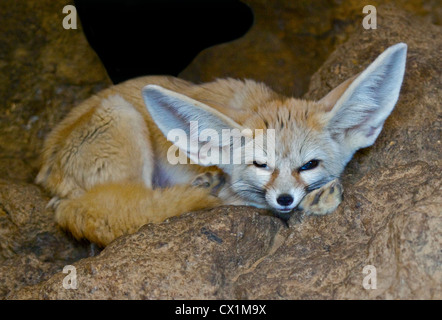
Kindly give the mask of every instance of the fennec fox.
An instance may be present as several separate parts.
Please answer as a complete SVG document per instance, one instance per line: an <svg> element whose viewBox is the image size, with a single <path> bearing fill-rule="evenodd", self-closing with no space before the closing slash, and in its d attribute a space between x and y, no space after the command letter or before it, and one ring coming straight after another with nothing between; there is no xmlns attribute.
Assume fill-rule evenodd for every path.
<svg viewBox="0 0 442 320"><path fill-rule="evenodd" d="M303 210L308 214L326 214L335 210L341 201L342 189L337 179L356 150L373 144L397 101L404 73L407 45L401 43L388 48L363 72L347 80L317 102L300 100L281 96L262 83L225 79L199 85L171 77L153 76L137 78L109 88L88 99L72 110L47 138L42 155L42 166L36 180L54 194L50 204L54 206L56 221L78 239L85 238L103 247L117 237L134 232L145 223L157 223L186 212L223 205L247 205L269 209L281 216L286 216L295 210ZM234 146L231 138L202 137L201 133L208 130L221 134L226 131L239 133L240 143ZM209 156L219 150L218 158L231 161L208 161ZM232 161L231 151L239 151L241 161ZM177 154L184 155L187 164L176 163ZM169 132L177 132L185 135L186 139L179 139ZM247 148L251 141L256 148Z"/></svg>

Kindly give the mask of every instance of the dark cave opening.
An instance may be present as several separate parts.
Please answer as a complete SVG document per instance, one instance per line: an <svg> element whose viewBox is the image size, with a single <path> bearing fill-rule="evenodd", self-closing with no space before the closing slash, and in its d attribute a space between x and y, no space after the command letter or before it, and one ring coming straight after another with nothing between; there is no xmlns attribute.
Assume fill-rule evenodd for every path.
<svg viewBox="0 0 442 320"><path fill-rule="evenodd" d="M138 76L159 74L176 76L204 49L220 43L231 41L244 35L250 28L253 23L253 14L251 9L245 4L237 0L127 0L75 0L75 5L87 39L102 61L110 77L115 84Z"/></svg>

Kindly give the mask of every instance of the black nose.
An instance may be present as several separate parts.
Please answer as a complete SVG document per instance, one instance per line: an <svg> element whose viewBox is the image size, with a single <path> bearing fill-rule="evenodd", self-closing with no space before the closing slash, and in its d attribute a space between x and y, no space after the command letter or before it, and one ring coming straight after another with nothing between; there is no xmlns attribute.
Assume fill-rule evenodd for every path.
<svg viewBox="0 0 442 320"><path fill-rule="evenodd" d="M287 206L293 203L293 199L294 200L292 196L287 194L282 194L284 195L280 195L277 199L277 203L283 206Z"/></svg>

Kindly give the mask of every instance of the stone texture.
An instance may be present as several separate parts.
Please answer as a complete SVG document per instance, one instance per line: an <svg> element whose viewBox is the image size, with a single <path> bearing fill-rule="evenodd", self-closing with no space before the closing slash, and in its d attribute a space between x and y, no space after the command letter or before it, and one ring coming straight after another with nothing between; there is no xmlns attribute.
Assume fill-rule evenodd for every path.
<svg viewBox="0 0 442 320"><path fill-rule="evenodd" d="M65 30L62 26L62 21L65 16L62 12L63 7L74 2L63 0L21 1L5 0L0 2L0 85L1 114L0 119L0 177L32 181L35 175L38 156L45 136L64 116L71 108L94 93L111 84L98 58L89 46L80 27L76 30Z"/></svg>
<svg viewBox="0 0 442 320"><path fill-rule="evenodd" d="M45 209L48 199L37 186L30 184L0 180L0 296L4 296L12 290L19 288L24 285L37 284L51 275L59 271L66 265L85 257L89 256L89 245L79 243L71 239L57 227L53 219L53 211Z"/></svg>
<svg viewBox="0 0 442 320"><path fill-rule="evenodd" d="M319 32L318 40L332 43L315 61L316 68L308 66L304 56L286 58L287 68L302 73L305 98L318 99L343 80L360 71L389 45L402 41L409 45L406 76L398 105L386 123L383 132L374 146L357 153L344 173L345 200L334 214L323 217L294 216L287 227L279 220L255 208L239 207L224 207L187 214L158 225L146 225L135 234L119 238L95 257L89 257L89 248L70 239L53 224L50 211L44 209L47 198L39 188L27 182L33 173L24 169L32 166L19 155L24 154L32 158L38 146L28 146L25 142L9 143L18 137L19 128L2 126L2 153L17 169L0 181L0 295L13 299L220 299L442 299L442 241L440 140L441 92L441 29L437 6L432 1L399 3L396 7L378 6L378 30L361 29L359 17L352 16L352 12L361 11L356 2L344 1L331 8L283 0L273 2L268 9L268 39L281 39L292 33L290 17L296 16L297 6L303 5L314 21L316 13L347 22L339 30L333 25ZM255 77L272 85L278 84L281 91L291 93L293 80L279 75L271 65L276 55L261 56L262 64L246 65L247 59L223 60L222 56L227 47L223 45L209 49L214 56L203 53L186 72L192 78L219 76L217 68L233 76ZM56 98L64 107L51 104L47 109L36 102L43 114L55 112L56 116L40 123L44 131L50 129L57 118L70 108L71 99L84 85L74 85L65 90L74 94ZM64 290L62 267L72 263L77 269L78 290ZM374 265L377 271L377 290L363 289L363 267ZM255 32L255 42L249 42L250 51L267 52L268 44ZM278 25L280 29L275 37L271 16L283 17L288 22ZM247 0L250 5L263 9L268 2ZM206 67L213 57L220 58L211 71ZM22 135L41 143L33 131ZM11 114L9 122L22 121L18 114ZM95 89L94 85L85 83L84 94ZM254 28L265 25L259 14ZM307 37L302 43L318 42ZM50 90L47 99L54 99Z"/></svg>
<svg viewBox="0 0 442 320"><path fill-rule="evenodd" d="M425 23L424 20L410 15L393 6L383 6L378 8L378 30L366 30L362 28L337 50L332 53L323 65L312 77L309 90L303 97L307 99L319 99L346 79L364 69L369 64L384 50L395 43L405 42L408 46L406 71L398 104L386 122L385 129L381 134L373 147L363 150L357 154L355 158L348 167L346 176L353 175L358 179L374 168L404 164L414 161L421 160L433 165L440 164L441 146L440 125L441 107L440 100L441 76L442 70L439 62L441 58L442 41L440 35L441 27ZM377 154L383 156L370 156L370 154Z"/></svg>
<svg viewBox="0 0 442 320"><path fill-rule="evenodd" d="M339 44L345 42L354 31L361 28L361 23L364 16L362 9L365 4L357 0L317 0L313 1L261 0L242 0L254 10L254 23L251 29L241 38L231 42L209 48L201 52L192 64L181 73L180 77L196 82L205 82L224 77L243 78L249 78L265 82L277 91L287 95L301 97L308 89L310 78ZM440 25L442 20L442 8L437 0L411 1L401 0L379 1L375 0L368 3L377 7L386 2L395 3L400 8L422 17L428 22Z"/></svg>
<svg viewBox="0 0 442 320"><path fill-rule="evenodd" d="M293 216L287 228L280 220L254 208L238 207L224 207L187 214L158 225L146 225L135 234L117 239L97 256L83 259L72 264L77 268L78 290L65 290L62 285L65 274L60 272L37 284L18 288L7 295L11 299L219 299L442 299L442 242L440 138L441 94L441 27L431 23L433 19L411 15L398 7L380 6L378 10L378 29L369 31L360 28L360 21L354 22L353 31L313 76L306 97L317 99L346 78L360 71L389 45L402 41L409 44L408 65L400 101L387 122L375 146L358 153L344 174L345 200L334 214L322 217ZM377 290L363 289L363 267L374 265L377 271ZM28 270L48 270L52 267L35 258L35 253L23 262ZM25 222L29 208L25 207L17 216ZM265 66L259 66L260 73L266 75ZM29 203L38 204L43 200L34 199ZM37 193L35 186L25 186ZM7 260L4 268L12 264Z"/></svg>
<svg viewBox="0 0 442 320"><path fill-rule="evenodd" d="M38 283L59 271L66 265L89 255L89 245L76 242L55 226L52 212L45 209L48 198L40 188L32 184L38 167L38 157L45 136L64 115L74 106L94 93L111 84L98 58L88 45L79 25L79 30L66 30L62 28L63 7L73 2L60 0L23 1L5 0L0 2L0 203L0 298L19 287Z"/></svg>
<svg viewBox="0 0 442 320"><path fill-rule="evenodd" d="M159 225L147 225L134 235L120 238L107 247L99 256L82 260L73 264L77 268L78 290L65 290L62 285L65 274L59 273L39 285L25 288L10 295L11 299L242 299L311 299L374 298L441 298L440 246L441 242L440 191L436 191L434 198L427 195L440 188L440 174L434 175L426 163L416 162L392 169L382 169L362 179L346 195L346 201L335 214L323 218L303 217L294 218L289 229L279 220L255 209L223 207L208 211L188 214ZM363 274L362 270L365 265L375 265L378 273L378 290L367 290L362 287Z"/></svg>

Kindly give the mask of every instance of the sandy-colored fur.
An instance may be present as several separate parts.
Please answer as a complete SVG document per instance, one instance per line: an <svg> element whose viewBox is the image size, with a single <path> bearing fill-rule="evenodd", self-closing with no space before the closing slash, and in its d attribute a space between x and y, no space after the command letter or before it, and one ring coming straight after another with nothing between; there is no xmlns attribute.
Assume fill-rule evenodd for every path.
<svg viewBox="0 0 442 320"><path fill-rule="evenodd" d="M107 89L90 98L72 110L47 138L42 155L42 167L35 181L46 187L54 196L52 203L56 209L56 220L63 227L67 229L77 238L85 238L102 245L106 245L112 240L120 235L133 232L146 223L162 221L167 218L186 212L217 206L223 203L220 199L212 196L208 190L192 187L191 182L197 175L207 171L219 170L212 167L207 168L192 164L178 167L168 164L165 155L171 144L158 129L146 109L141 96L141 89L148 84L156 84L206 103L241 122L249 117L250 113L245 111L251 106L277 95L263 85L249 80L245 82L229 79L198 86L176 78L151 76L134 79ZM167 188L152 190L152 175L155 167L161 167L165 173L169 173L172 180ZM228 197L229 192L224 189L223 193Z"/></svg>
<svg viewBox="0 0 442 320"><path fill-rule="evenodd" d="M47 138L42 155L42 166L36 180L54 195L50 204L56 209L56 221L77 238L84 238L103 246L122 235L134 232L145 223L156 223L183 213L224 204L249 205L285 212L298 208L312 214L324 214L332 212L340 203L342 190L337 179L354 152L373 143L382 128L383 122L393 108L398 96L405 63L406 46L401 44L387 50L362 74L349 80L318 102L307 101L280 96L265 85L249 80L222 79L199 85L171 77L155 76L137 78L106 89L75 107ZM264 170L252 164L206 166L196 164L172 165L166 157L172 144L165 137L172 123L187 124L188 120L199 117L203 127L220 126L254 129L275 129L275 161L256 159L269 164ZM385 108L364 88L373 88L373 83L390 89L379 96L386 99ZM320 159L315 170L301 170L304 164L313 159ZM293 199L289 206L279 204L280 194L289 194ZM393 79L388 78L389 73L396 73ZM211 179L201 179L205 175Z"/></svg>
<svg viewBox="0 0 442 320"><path fill-rule="evenodd" d="M141 77L112 87L87 100L73 110L54 130L47 139L43 153L43 165L36 181L45 186L54 196L53 202L56 208L56 221L77 238L84 238L104 246L117 237L135 231L144 224L158 222L179 214L204 208L209 208L223 204L251 204L231 196L232 192L228 187L221 190L219 198L213 197L206 189L191 187L191 181L201 173L219 169L189 164L184 166L171 166L164 156L171 145L159 130L146 109L140 94L142 88L149 84L156 84L202 102L220 111L247 128L278 128L282 145L278 152L287 153L292 137L300 130L288 118L298 119L317 131L322 129L320 106L312 102L281 97L264 85L250 80L242 81L230 79L219 80L198 86L172 77ZM166 188L152 190L152 175L155 167L161 167L172 179ZM286 128L277 127L286 122Z"/></svg>
<svg viewBox="0 0 442 320"><path fill-rule="evenodd" d="M78 239L85 238L99 245L104 246L119 236L137 231L139 227L147 223L157 223L182 213L218 206L222 204L221 199L210 195L205 189L197 188L191 188L185 185L179 185L161 190L159 189L153 190L140 183L127 183L110 183L96 186L78 198L61 201L56 212L56 220L62 227L67 229Z"/></svg>

